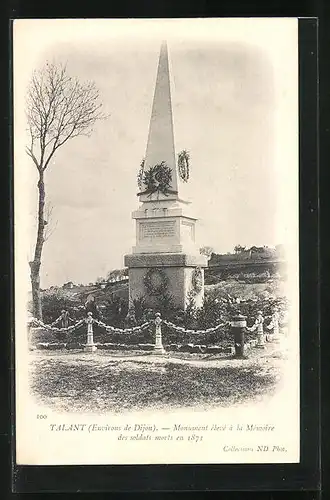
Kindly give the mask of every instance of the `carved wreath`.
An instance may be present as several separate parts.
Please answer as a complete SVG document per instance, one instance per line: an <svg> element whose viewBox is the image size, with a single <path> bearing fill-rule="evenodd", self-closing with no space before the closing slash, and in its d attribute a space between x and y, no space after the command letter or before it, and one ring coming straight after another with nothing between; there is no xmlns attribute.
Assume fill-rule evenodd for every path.
<svg viewBox="0 0 330 500"><path fill-rule="evenodd" d="M147 272L144 278L144 284L147 290L150 294L157 295L162 295L167 292L168 284L168 278L166 274L162 269L156 268L150 268Z"/></svg>
<svg viewBox="0 0 330 500"><path fill-rule="evenodd" d="M201 268L200 267L196 267L193 272L192 277L192 289L195 294L197 294L202 290L203 286L203 273Z"/></svg>

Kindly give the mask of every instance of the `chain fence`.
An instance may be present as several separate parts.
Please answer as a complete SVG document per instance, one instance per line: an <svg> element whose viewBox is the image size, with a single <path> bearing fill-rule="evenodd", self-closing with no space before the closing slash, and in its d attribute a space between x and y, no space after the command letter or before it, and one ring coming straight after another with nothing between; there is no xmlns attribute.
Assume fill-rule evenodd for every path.
<svg viewBox="0 0 330 500"><path fill-rule="evenodd" d="M69 322L74 322L65 310L53 323L48 325L36 318L32 318L28 323L29 329L44 330L58 334L71 334L87 325L87 340L84 346L86 351L95 351L97 348L94 342L94 335L93 326L96 325L107 334L128 336L133 334L134 336L147 331L154 336L155 340L154 348L156 353L165 354L162 338L162 325L166 326L169 331L186 336L191 336L209 335L214 334L225 328L229 331L236 357L244 357L244 353L247 347L255 346L253 347L265 348L265 339L268 340L267 334L264 334L264 326L269 330L273 330L272 340L278 341L280 337L280 321L278 311L275 310L273 315L264 317L260 311L257 316L252 327L248 327L246 321L246 317L239 314L233 317L231 321L225 321L213 327L205 329L188 329L162 318L160 313L156 313L155 318L147 321L140 325L133 326L126 328L120 328L112 326L92 317L92 313L90 311L86 318L80 320L73 324L68 325ZM255 339L247 342L245 336L246 332L255 332ZM265 320L271 319L269 324L265 326ZM66 324L69 326L57 327L58 324Z"/></svg>

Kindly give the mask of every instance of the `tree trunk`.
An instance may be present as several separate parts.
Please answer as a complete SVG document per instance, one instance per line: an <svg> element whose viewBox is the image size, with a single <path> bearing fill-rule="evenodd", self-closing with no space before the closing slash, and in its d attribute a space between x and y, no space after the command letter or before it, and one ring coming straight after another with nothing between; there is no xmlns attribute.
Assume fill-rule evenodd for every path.
<svg viewBox="0 0 330 500"><path fill-rule="evenodd" d="M44 236L45 222L44 217L45 195L44 175L42 171L39 174L38 189L39 193L38 202L38 223L36 243L34 257L33 261L30 262L30 273L32 290L33 308L33 313L35 318L42 320L42 309L40 287L40 277L41 257L44 241Z"/></svg>

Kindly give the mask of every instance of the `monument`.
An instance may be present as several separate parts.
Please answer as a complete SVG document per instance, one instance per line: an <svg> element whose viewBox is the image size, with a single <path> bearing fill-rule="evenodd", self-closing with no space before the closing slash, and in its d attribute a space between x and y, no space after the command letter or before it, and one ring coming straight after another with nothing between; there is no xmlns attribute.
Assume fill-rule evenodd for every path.
<svg viewBox="0 0 330 500"><path fill-rule="evenodd" d="M157 308L164 302L185 310L189 299L193 299L197 307L202 306L204 294L204 269L207 265L207 258L200 254L195 242L195 227L197 220L191 213L190 202L181 199L179 194L178 171L175 151L167 44L164 41L161 47L145 158L141 173L139 198L140 206L132 215L136 222L136 244L132 250L132 255L125 255L125 264L128 268L130 301L144 297L149 308Z"/></svg>

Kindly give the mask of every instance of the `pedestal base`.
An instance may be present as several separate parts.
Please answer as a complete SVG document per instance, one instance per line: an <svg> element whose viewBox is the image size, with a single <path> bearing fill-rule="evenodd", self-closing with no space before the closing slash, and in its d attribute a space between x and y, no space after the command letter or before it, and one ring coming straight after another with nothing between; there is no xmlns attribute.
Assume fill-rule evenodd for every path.
<svg viewBox="0 0 330 500"><path fill-rule="evenodd" d="M188 295L193 289L193 273L197 267L203 268L207 266L207 261L205 257L201 255L191 255L180 253L149 253L147 254L134 254L125 256L125 264L129 269L129 296L132 301L143 297L145 301L146 306L153 309L157 309L166 301L170 300L171 306L183 309L187 308L188 299ZM163 274L166 281L166 286L160 295L154 293L152 289L148 288L145 278L150 269L160 270ZM194 295L195 307L201 307L203 302L204 294L204 272L201 268L201 281L200 286Z"/></svg>
<svg viewBox="0 0 330 500"><path fill-rule="evenodd" d="M153 352L154 355L162 355L166 353L165 348L164 350L163 346L155 346Z"/></svg>
<svg viewBox="0 0 330 500"><path fill-rule="evenodd" d="M84 350L86 352L95 352L97 349L98 348L94 345L85 345Z"/></svg>

